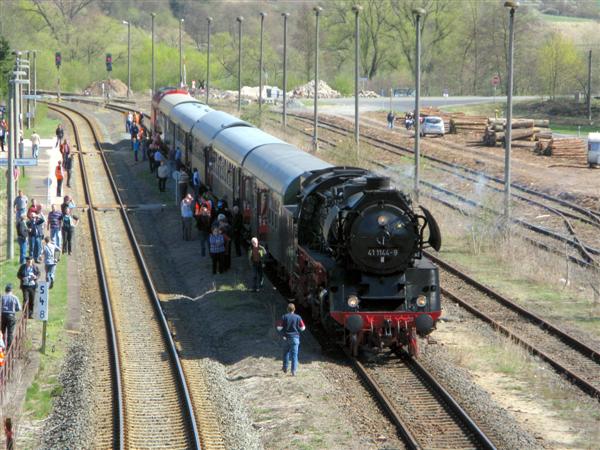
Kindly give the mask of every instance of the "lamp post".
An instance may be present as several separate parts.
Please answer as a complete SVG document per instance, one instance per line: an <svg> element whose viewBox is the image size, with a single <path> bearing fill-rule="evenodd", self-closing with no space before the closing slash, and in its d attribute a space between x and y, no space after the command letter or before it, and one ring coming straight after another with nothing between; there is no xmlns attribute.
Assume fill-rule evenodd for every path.
<svg viewBox="0 0 600 450"><path fill-rule="evenodd" d="M285 129L287 126L287 21L290 14L286 12L281 14L284 20L283 37L283 128Z"/></svg>
<svg viewBox="0 0 600 450"><path fill-rule="evenodd" d="M152 12L151 15L151 57L152 61L151 70L151 76L152 96L156 92L155 85L155 21L156 13Z"/></svg>
<svg viewBox="0 0 600 450"><path fill-rule="evenodd" d="M179 74L180 72L179 81L179 87L183 87L183 66L182 45L182 31L184 20L182 17L179 22Z"/></svg>
<svg viewBox="0 0 600 450"><path fill-rule="evenodd" d="M415 134L414 149L415 165L414 188L415 201L418 202L419 198L420 168L420 83L421 61L421 18L425 15L426 11L421 8L415 8L412 12L415 17L416 39L416 55L415 78L415 82L416 86L415 91Z"/></svg>
<svg viewBox="0 0 600 450"><path fill-rule="evenodd" d="M260 46L259 69L259 113L263 112L262 111L262 102L263 80L263 45L264 23L264 18L268 15L264 12L260 12Z"/></svg>
<svg viewBox="0 0 600 450"><path fill-rule="evenodd" d="M37 50L33 50L33 91L34 95L33 106L33 125L35 128L35 119L37 111Z"/></svg>
<svg viewBox="0 0 600 450"><path fill-rule="evenodd" d="M235 19L238 23L238 82L238 103L237 108L238 112L241 111L241 89L242 85L241 78L242 54L242 26L243 18L244 17L240 16Z"/></svg>
<svg viewBox="0 0 600 450"><path fill-rule="evenodd" d="M510 218L511 177L511 146L512 124L512 105L513 83L513 70L514 48L514 18L515 12L519 5L519 1L506 1L503 5L509 9L509 58L507 94L507 112L505 138L505 162L504 185L504 215L507 225Z"/></svg>
<svg viewBox="0 0 600 450"><path fill-rule="evenodd" d="M128 70L127 68L128 73L127 96L128 97L130 97L131 91L131 38L130 40L131 35L130 30L131 30L131 26L130 22L123 20L123 24L127 25L128 31L127 43L128 45L128 60L127 64ZM109 85L109 89L110 91L110 87Z"/></svg>
<svg viewBox="0 0 600 450"><path fill-rule="evenodd" d="M210 44L211 32L211 26L213 19L212 17L208 17L207 20L207 58L206 67L207 65L206 74L206 100L205 102L207 106L209 103L209 94L210 72L210 52L211 48Z"/></svg>
<svg viewBox="0 0 600 450"><path fill-rule="evenodd" d="M314 87L314 118L313 143L313 147L314 151L318 151L318 80L319 66L318 64L319 60L318 56L319 52L319 17L323 7L317 6L312 9L315 13L315 54Z"/></svg>
<svg viewBox="0 0 600 450"><path fill-rule="evenodd" d="M359 14L362 9L361 5L354 5L352 8L355 14L355 65L354 69L355 73L355 84L354 88L355 100L355 127L354 134L355 142L358 148L359 142L359 91L358 87L359 83L359 43L360 39L359 18Z"/></svg>

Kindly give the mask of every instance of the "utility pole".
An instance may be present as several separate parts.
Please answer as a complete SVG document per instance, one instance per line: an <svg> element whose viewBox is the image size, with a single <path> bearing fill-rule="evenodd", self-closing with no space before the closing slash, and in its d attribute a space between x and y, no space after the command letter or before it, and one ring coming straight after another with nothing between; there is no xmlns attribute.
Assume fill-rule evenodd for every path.
<svg viewBox="0 0 600 450"><path fill-rule="evenodd" d="M156 13L152 12L151 15L151 58L152 60L151 77L152 95L154 95L156 91L155 84L155 21Z"/></svg>
<svg viewBox="0 0 600 450"><path fill-rule="evenodd" d="M505 132L505 157L504 202L504 215L507 226L511 216L510 204L511 192L511 148L512 126L512 108L513 86L513 71L514 49L514 18L515 12L519 4L517 1L506 1L504 4L505 7L510 8L509 19L509 67L507 93L507 112Z"/></svg>
<svg viewBox="0 0 600 450"><path fill-rule="evenodd" d="M264 12L260 12L260 46L259 69L259 113L262 113L262 102L263 80L263 44L264 24L264 20L267 14Z"/></svg>
<svg viewBox="0 0 600 450"><path fill-rule="evenodd" d="M129 98L131 94L131 35L130 31L131 29L131 25L129 21L122 20L123 24L127 25L128 31L127 39L128 53L127 65L128 69L127 70L128 74L127 93L127 98ZM110 82L109 84L109 93L110 91Z"/></svg>
<svg viewBox="0 0 600 450"><path fill-rule="evenodd" d="M591 100L592 94L591 90L592 76L592 51L590 48L588 56L588 87L587 104L588 118L588 122L591 126L592 122L592 115Z"/></svg>
<svg viewBox="0 0 600 450"><path fill-rule="evenodd" d="M205 102L207 106L209 103L209 94L210 72L210 52L211 48L210 46L211 30L211 26L213 19L212 17L208 17L207 20L207 61L206 66L207 64L206 75L206 100Z"/></svg>
<svg viewBox="0 0 600 450"><path fill-rule="evenodd" d="M421 8L416 8L412 11L415 16L416 40L416 56L415 79L416 88L415 89L415 116L414 120L415 134L414 148L415 166L414 187L415 201L419 202L420 172L420 92L421 60L421 19L427 12Z"/></svg>
<svg viewBox="0 0 600 450"><path fill-rule="evenodd" d="M242 83L241 78L242 56L242 27L243 17L239 15L236 19L238 23L238 80L238 100L237 111L240 112L241 110L241 91Z"/></svg>
<svg viewBox="0 0 600 450"><path fill-rule="evenodd" d="M286 12L281 14L284 20L283 39L283 128L285 129L287 126L287 21L290 14Z"/></svg>
<svg viewBox="0 0 600 450"><path fill-rule="evenodd" d="M361 5L354 5L352 8L355 14L355 65L354 69L355 81L354 91L355 97L355 123L354 136L357 149L359 144L359 87L358 89L359 81L359 47L360 39L359 18L359 14L362 9Z"/></svg>
<svg viewBox="0 0 600 450"><path fill-rule="evenodd" d="M31 53L28 49L27 54L28 67L27 70L28 78L27 95L28 93L26 104L26 115L27 129L31 129L31 56L30 58Z"/></svg>
<svg viewBox="0 0 600 450"><path fill-rule="evenodd" d="M323 7L317 6L312 9L315 13L315 53L314 86L314 109L313 128L314 126L313 135L313 149L315 152L318 151L318 94L319 60L318 56L319 52L319 17Z"/></svg>
<svg viewBox="0 0 600 450"><path fill-rule="evenodd" d="M37 52L35 49L33 52L33 90L34 96L33 105L33 125L35 128L35 119L37 112Z"/></svg>
<svg viewBox="0 0 600 450"><path fill-rule="evenodd" d="M11 260L14 256L14 227L15 229L13 204L15 198L14 167L15 139L14 140L15 130L15 91L16 86L14 73L12 78L9 82L9 126L8 155L7 178L7 221L6 225L7 233L7 260Z"/></svg>
<svg viewBox="0 0 600 450"><path fill-rule="evenodd" d="M183 66L182 45L182 31L184 20L185 19L181 18L179 24L179 68L180 76L179 87L183 87L184 83L183 70Z"/></svg>

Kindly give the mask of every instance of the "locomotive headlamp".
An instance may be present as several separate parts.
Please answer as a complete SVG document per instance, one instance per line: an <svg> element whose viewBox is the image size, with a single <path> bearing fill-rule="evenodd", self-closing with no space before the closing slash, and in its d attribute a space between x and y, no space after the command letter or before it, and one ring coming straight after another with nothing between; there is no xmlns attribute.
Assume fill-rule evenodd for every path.
<svg viewBox="0 0 600 450"><path fill-rule="evenodd" d="M358 306L359 302L359 300L357 296L355 295L351 295L350 297L349 295L347 302L348 306L352 308L356 308Z"/></svg>
<svg viewBox="0 0 600 450"><path fill-rule="evenodd" d="M384 226L387 224L388 220L386 216L382 215L380 215L377 219L379 226Z"/></svg>
<svg viewBox="0 0 600 450"><path fill-rule="evenodd" d="M427 297L424 295L420 295L417 299L416 303L418 307L424 307L427 303Z"/></svg>

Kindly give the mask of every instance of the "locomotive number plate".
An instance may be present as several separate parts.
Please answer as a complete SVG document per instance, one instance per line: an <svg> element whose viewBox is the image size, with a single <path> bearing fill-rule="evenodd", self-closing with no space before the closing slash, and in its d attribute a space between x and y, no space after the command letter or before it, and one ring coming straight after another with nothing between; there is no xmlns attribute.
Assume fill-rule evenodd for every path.
<svg viewBox="0 0 600 450"><path fill-rule="evenodd" d="M370 248L372 249L368 249L367 255L369 256L378 257L385 256L383 257L398 256L399 252L399 249L395 248Z"/></svg>

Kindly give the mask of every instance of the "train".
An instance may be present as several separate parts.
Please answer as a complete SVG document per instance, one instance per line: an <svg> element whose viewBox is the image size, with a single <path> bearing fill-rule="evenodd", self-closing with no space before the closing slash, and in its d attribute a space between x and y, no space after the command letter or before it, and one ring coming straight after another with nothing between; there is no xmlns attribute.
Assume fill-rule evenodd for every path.
<svg viewBox="0 0 600 450"><path fill-rule="evenodd" d="M252 236L257 236L266 249L277 274L288 284L296 303L308 309L317 323L345 343L354 355L364 349L375 351L386 349L415 356L419 354L418 336L425 337L433 331L441 314L439 273L437 267L423 253L425 248L441 249L441 233L433 215L423 205L416 211L407 195L391 186L390 179L362 168L334 166L226 112L214 109L192 97L184 89L162 88L152 98L151 123L153 131L160 132L164 145L181 150L183 162L189 170L197 167L203 182L215 196L241 208Z"/></svg>

